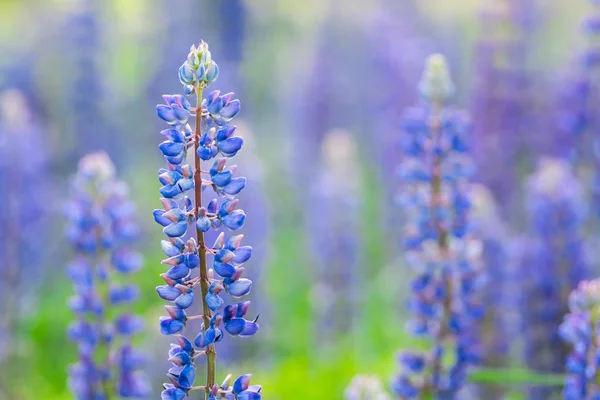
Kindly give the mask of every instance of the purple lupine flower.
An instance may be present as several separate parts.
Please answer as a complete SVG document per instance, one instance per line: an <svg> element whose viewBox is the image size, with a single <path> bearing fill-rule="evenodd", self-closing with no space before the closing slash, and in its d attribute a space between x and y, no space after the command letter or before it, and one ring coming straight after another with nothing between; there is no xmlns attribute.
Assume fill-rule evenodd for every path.
<svg viewBox="0 0 600 400"><path fill-rule="evenodd" d="M243 244L243 235L226 235L222 231L212 246L205 244L205 232L224 227L236 232L245 224L245 212L237 207L239 202L235 197L246 185L246 179L238 176L231 160L243 146L243 138L237 135L236 126L228 124L240 112L240 101L233 98L233 93L221 94L219 90L214 90L203 97L204 89L217 80L219 68L212 58L207 44L203 40L198 46L192 45L187 58L179 69L179 79L186 95L196 95L194 106L181 94L162 96L166 104L157 105L157 115L170 126L161 132L166 139L158 148L166 159L168 168L159 170L159 180L163 186L160 191L163 208L154 211L154 219L162 226L167 239L162 242L162 248L167 257L163 263L171 267L161 276L166 284L156 288L158 296L171 303L165 307L168 315L160 318L160 330L164 335L180 334L190 320L202 319L202 326L193 343L181 334L177 336L178 343L172 346L168 359L173 365L168 374L171 383L164 383L162 400L181 400L193 389L204 389L207 399L261 399L261 386L249 386L250 375L241 375L229 389L229 377L219 386L215 380L216 358L215 344L225 338L225 332L233 336L247 337L255 334L259 329L257 318L247 319L250 301L226 304L220 293L225 292L235 299L250 293L252 281L243 277L244 264L252 256L252 247ZM207 365L205 386L195 386L196 360L204 356ZM202 305L202 315L188 315L186 310L190 309L196 297L194 292L199 286ZM202 196L210 186L216 197L203 204ZM193 147L194 166L186 165L187 153ZM196 233L185 242L183 238L190 226ZM209 254L213 260L212 268L207 264ZM187 123L194 120L194 129ZM201 161L209 161L204 168Z"/></svg>
<svg viewBox="0 0 600 400"><path fill-rule="evenodd" d="M400 398L407 399L428 397L455 399L465 383L470 367L479 361L479 339L478 322L484 314L479 293L482 285L482 275L479 263L481 243L473 239L470 224L470 180L472 168L469 152L469 132L465 114L446 105L454 90L444 56L436 54L429 57L419 87L425 102L420 106L406 110L403 126L403 160L400 170L405 187L403 203L406 208L408 221L404 243L408 264L418 273L412 283L412 295L409 301L409 309L413 316L407 327L411 334L429 339L431 347L428 353L402 351L398 359L403 371L392 382L392 389ZM443 361L451 351L454 361L449 367Z"/></svg>
<svg viewBox="0 0 600 400"><path fill-rule="evenodd" d="M322 344L330 343L345 332L351 331L356 322L355 317L359 294L358 285L359 238L360 220L357 216L361 213L360 171L354 164L358 156L358 150L354 139L348 132L341 130L333 130L324 137L321 152L321 160L319 166L319 178L315 179L311 192L311 210L308 221L313 251L316 260L315 283L311 296L314 300L313 308L316 314L316 336Z"/></svg>
<svg viewBox="0 0 600 400"><path fill-rule="evenodd" d="M45 134L32 112L30 101L20 89L22 85L12 88L0 91L0 171L0 195L2 199L2 211L0 215L0 257L3 261L0 265L0 341L0 370L7 371L14 346L12 346L16 325L25 308L31 306L27 300L37 288L36 277L41 277L46 253L44 246L39 246L40 242L48 243L46 235L49 206L46 202L49 181L47 152L45 150ZM0 397L10 397L4 379L0 376Z"/></svg>
<svg viewBox="0 0 600 400"><path fill-rule="evenodd" d="M81 159L78 170L71 183L72 197L65 211L69 224L67 236L77 254L67 269L67 275L72 282L75 295L69 299L69 306L78 318L69 326L68 335L78 346L79 362L69 367L69 387L77 399L88 400L118 396L126 398L147 398L150 393L149 383L141 371L145 358L131 346L132 337L143 329L143 323L139 317L120 310L122 304L130 304L136 299L139 291L128 279L141 268L141 256L130 247L139 233L133 221L134 204L128 199L127 188L124 183L116 180L114 166L105 153L91 153Z"/></svg>
<svg viewBox="0 0 600 400"><path fill-rule="evenodd" d="M529 238L525 243L520 271L521 275L518 280L522 286L521 310L523 319L523 331L525 338L525 362L527 366L538 371L561 372L567 349L561 342L557 330L565 311L568 293L582 280L589 278L591 272L584 249L583 223L587 217L588 208L581 183L574 174L567 162L553 159L543 159L537 171L527 180L527 205L530 218ZM547 398L551 390L547 388L533 388L529 398Z"/></svg>
<svg viewBox="0 0 600 400"><path fill-rule="evenodd" d="M559 329L559 336L571 346L571 352L566 359L566 365L567 375L563 392L563 400L583 400L600 398L600 389L598 385L600 361L600 335L599 331L600 325L600 279L589 281L581 281L569 296L569 312L565 317Z"/></svg>
<svg viewBox="0 0 600 400"><path fill-rule="evenodd" d="M525 149L534 145L527 141L534 140L539 127L534 127L533 113L536 107L533 96L534 75L528 69L528 59L531 33L533 26L532 0L511 0L506 2L486 2L485 6L480 12L482 31L476 50L475 75L475 89L472 97L473 133L473 157L477 166L477 177L492 193L502 207L503 213L511 206L515 191L514 183L518 180L518 164L519 158ZM488 157L492 152L495 157ZM502 147L502 151L495 150Z"/></svg>

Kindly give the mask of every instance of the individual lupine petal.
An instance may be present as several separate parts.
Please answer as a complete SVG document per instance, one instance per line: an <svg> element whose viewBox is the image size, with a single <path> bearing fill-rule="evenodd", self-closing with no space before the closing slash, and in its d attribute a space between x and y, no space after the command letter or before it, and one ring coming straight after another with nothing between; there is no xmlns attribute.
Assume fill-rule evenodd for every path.
<svg viewBox="0 0 600 400"><path fill-rule="evenodd" d="M169 385L169 387L162 391L161 394L161 400L184 400L186 396L186 392L183 390L179 388L175 388L173 385Z"/></svg>
<svg viewBox="0 0 600 400"><path fill-rule="evenodd" d="M240 111L241 107L241 103L238 99L234 99L224 106L220 111L220 115L225 121L229 121L235 117Z"/></svg>
<svg viewBox="0 0 600 400"><path fill-rule="evenodd" d="M182 152L182 153L176 156L165 156L167 161L171 164L174 165L179 165L184 161L186 156L185 152Z"/></svg>
<svg viewBox="0 0 600 400"><path fill-rule="evenodd" d="M213 83L217 80L219 73L219 68L217 64L213 61L212 61L206 72L204 80L205 80L207 84L209 84Z"/></svg>
<svg viewBox="0 0 600 400"><path fill-rule="evenodd" d="M180 387L184 389L190 389L193 385L195 378L195 367L192 365L186 365L181 372L178 377L177 382Z"/></svg>
<svg viewBox="0 0 600 400"><path fill-rule="evenodd" d="M224 105L223 103L223 99L221 97L217 97L207 105L207 109L210 114L215 114L213 115L219 114L219 113L222 109Z"/></svg>
<svg viewBox="0 0 600 400"><path fill-rule="evenodd" d="M185 278L189 275L191 271L190 270L186 265L182 263L174 266L169 269L166 274L170 279L176 280L180 279Z"/></svg>
<svg viewBox="0 0 600 400"><path fill-rule="evenodd" d="M138 333L143 330L144 324L142 319L136 316L129 314L124 314L116 319L114 323L117 333L123 336L131 336Z"/></svg>
<svg viewBox="0 0 600 400"><path fill-rule="evenodd" d="M176 300L180 295L181 297L181 293L179 290L172 286L167 285L164 285L156 287L156 290L159 296L163 299L168 301L172 301Z"/></svg>
<svg viewBox="0 0 600 400"><path fill-rule="evenodd" d="M192 304L194 300L194 296L193 292L189 292L191 293L183 294L176 299L175 303L178 307L182 309L186 309L190 307Z"/></svg>
<svg viewBox="0 0 600 400"><path fill-rule="evenodd" d="M227 277L231 277L235 274L236 270L234 266L230 264L218 262L219 261L215 261L213 267L216 273L222 277L227 278Z"/></svg>
<svg viewBox="0 0 600 400"><path fill-rule="evenodd" d="M238 177L233 179L223 188L223 192L228 195L230 196L234 196L238 194L245 188L247 181L248 180L244 177Z"/></svg>
<svg viewBox="0 0 600 400"><path fill-rule="evenodd" d="M197 82L197 77L196 73L192 68L186 61L179 69L179 78L180 82L184 85L193 85Z"/></svg>
<svg viewBox="0 0 600 400"><path fill-rule="evenodd" d="M183 249L184 243L181 239L177 237L178 238L173 238L169 240L161 240L161 246L162 250L167 256L172 257L177 255L181 253L182 249Z"/></svg>
<svg viewBox="0 0 600 400"><path fill-rule="evenodd" d="M157 115L166 122L171 125L174 125L178 123L175 113L172 108L166 105L162 104L156 106Z"/></svg>
<svg viewBox="0 0 600 400"><path fill-rule="evenodd" d="M160 319L160 330L163 335L171 335L180 332L184 327L184 322L168 317L162 316Z"/></svg>
<svg viewBox="0 0 600 400"><path fill-rule="evenodd" d="M193 253L188 253L185 258L185 262L186 266L190 269L194 269L198 267L200 260L197 254Z"/></svg>
<svg viewBox="0 0 600 400"><path fill-rule="evenodd" d="M176 170L172 170L160 169L158 173L159 173L159 180L161 184L166 185L171 185L175 183L183 177L181 173L180 172Z"/></svg>
<svg viewBox="0 0 600 400"><path fill-rule="evenodd" d="M242 228L245 222L246 215L243 210L235 210L227 215L221 218L223 224L233 231L237 230Z"/></svg>
<svg viewBox="0 0 600 400"><path fill-rule="evenodd" d="M180 351L174 355L169 358L168 361L178 366L188 365L192 363L192 360L188 352L182 351Z"/></svg>
<svg viewBox="0 0 600 400"><path fill-rule="evenodd" d="M230 295L234 297L241 297L247 295L251 291L252 283L250 279L243 278L236 281L228 285L227 284L227 289Z"/></svg>
<svg viewBox="0 0 600 400"><path fill-rule="evenodd" d="M173 185L166 185L160 188L159 191L162 196L168 198L174 198L181 194L182 192L180 186L176 184L171 184Z"/></svg>
<svg viewBox="0 0 600 400"><path fill-rule="evenodd" d="M170 317L177 320L184 321L187 319L185 311L175 306L170 306L166 305L168 306L164 306L165 310L169 313Z"/></svg>
<svg viewBox="0 0 600 400"><path fill-rule="evenodd" d="M219 150L224 156L228 157L232 157L242 148L243 144L243 138L238 136L234 136L221 141L217 142L217 146Z"/></svg>
<svg viewBox="0 0 600 400"><path fill-rule="evenodd" d="M234 317L225 323L225 327L226 331L232 335L239 335L244 329L246 323L246 319Z"/></svg>
<svg viewBox="0 0 600 400"><path fill-rule="evenodd" d="M241 264L244 263L250 259L252 254L252 247L250 246L243 246L234 250L235 257L231 261L237 264Z"/></svg>
<svg viewBox="0 0 600 400"><path fill-rule="evenodd" d="M187 352L190 353L194 350L191 342L185 337L179 334L176 338L178 342L178 343L182 350Z"/></svg>
<svg viewBox="0 0 600 400"><path fill-rule="evenodd" d="M187 221L183 220L176 223L172 223L164 228L163 227L163 232L168 236L172 238L176 237L180 237L184 235L187 231L187 225L188 227Z"/></svg>
<svg viewBox="0 0 600 400"><path fill-rule="evenodd" d="M166 211L164 210L156 209L153 211L153 215L156 222L165 227L172 223L168 218L164 217L164 215Z"/></svg>
<svg viewBox="0 0 600 400"><path fill-rule="evenodd" d="M203 348L204 346L204 334L203 330L201 330L194 340L194 345L199 348Z"/></svg>
<svg viewBox="0 0 600 400"><path fill-rule="evenodd" d="M228 170L228 171L219 172L212 175L211 176L211 180L214 185L218 188L222 188L228 185L232 182L232 178L233 174L232 171Z"/></svg>
<svg viewBox="0 0 600 400"><path fill-rule="evenodd" d="M207 293L206 298L206 302L208 307L213 311L215 311L221 307L223 303L223 299L219 296L217 294L211 293Z"/></svg>
<svg viewBox="0 0 600 400"><path fill-rule="evenodd" d="M248 337L252 336L257 333L259 329L259 325L254 321L246 321L243 331L239 334L239 337Z"/></svg>
<svg viewBox="0 0 600 400"><path fill-rule="evenodd" d="M215 327L210 327L205 331L204 336L204 347L210 346L214 343L217 336Z"/></svg>
<svg viewBox="0 0 600 400"><path fill-rule="evenodd" d="M220 128L216 131L215 138L216 141L219 142L224 141L229 138L232 137L237 128L237 126L233 125L229 125Z"/></svg>
<svg viewBox="0 0 600 400"><path fill-rule="evenodd" d="M250 381L250 380L252 376L251 374L244 374L237 378L233 385L233 393L238 394L239 394L248 389Z"/></svg>
<svg viewBox="0 0 600 400"><path fill-rule="evenodd" d="M204 217L199 217L196 222L196 225L197 229L204 233L209 231L212 225L211 220L206 216L202 216Z"/></svg>
<svg viewBox="0 0 600 400"><path fill-rule="evenodd" d="M232 260L235 256L235 253L231 251L228 249L221 249L215 254L214 259L216 262L223 263L227 263Z"/></svg>
<svg viewBox="0 0 600 400"><path fill-rule="evenodd" d="M166 129L160 132L167 139L172 142L180 143L184 143L185 141L185 137L183 133L178 129Z"/></svg>
<svg viewBox="0 0 600 400"><path fill-rule="evenodd" d="M239 317L244 317L246 314L251 303L250 301L245 301L237 304L236 311L236 316Z"/></svg>
<svg viewBox="0 0 600 400"><path fill-rule="evenodd" d="M254 391L248 390L243 392L237 396L237 400L261 400L262 396L260 392L260 389L256 389L256 391L252 390Z"/></svg>
<svg viewBox="0 0 600 400"><path fill-rule="evenodd" d="M224 239L225 235L224 232L221 232L218 236L214 243L212 247L214 249L219 250L223 248L225 244L225 240Z"/></svg>
<svg viewBox="0 0 600 400"><path fill-rule="evenodd" d="M181 142L163 141L159 146L160 151L166 156L177 156L181 154L185 149L185 145Z"/></svg>
<svg viewBox="0 0 600 400"><path fill-rule="evenodd" d="M238 249L241 245L242 239L243 241L244 235L242 234L238 235L232 236L226 241L225 247L233 251L234 250Z"/></svg>

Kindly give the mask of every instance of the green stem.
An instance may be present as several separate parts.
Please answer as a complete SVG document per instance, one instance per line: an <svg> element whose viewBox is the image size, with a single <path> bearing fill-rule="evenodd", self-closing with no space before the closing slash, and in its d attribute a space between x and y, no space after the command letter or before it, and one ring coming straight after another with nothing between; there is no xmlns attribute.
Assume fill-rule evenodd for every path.
<svg viewBox="0 0 600 400"><path fill-rule="evenodd" d="M203 89L201 84L197 89L197 105L195 127L194 158L195 162L194 179L194 188L196 212L202 203L201 160L197 151L199 147L199 141L202 134L202 112L201 108ZM196 228L197 239L198 243L198 254L200 261L200 283L202 298L203 309L204 333L208 329L212 315L211 311L206 300L209 285L207 264L204 235L203 232ZM207 367L207 377L205 390L207 394L215 383L216 359L216 354L214 344L207 347L206 351Z"/></svg>

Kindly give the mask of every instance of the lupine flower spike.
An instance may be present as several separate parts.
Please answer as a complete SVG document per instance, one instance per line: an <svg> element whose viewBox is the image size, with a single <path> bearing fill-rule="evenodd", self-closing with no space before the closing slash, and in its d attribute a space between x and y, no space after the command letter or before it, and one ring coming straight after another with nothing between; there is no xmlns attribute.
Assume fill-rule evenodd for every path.
<svg viewBox="0 0 600 400"><path fill-rule="evenodd" d="M567 347L561 342L557 329L566 311L568 293L575 288L580 281L591 278L592 270L586 254L583 224L589 215L588 204L584 194L584 186L574 173L568 162L549 158L541 161L538 169L527 180L526 203L530 217L530 237L526 244L521 261L519 281L522 295L520 309L523 320L525 366L537 371L561 373L564 368L564 360L568 351ZM556 389L546 386L530 388L530 398L549 398Z"/></svg>
<svg viewBox="0 0 600 400"><path fill-rule="evenodd" d="M413 317L407 327L412 335L429 339L432 349L427 353L403 351L400 355L401 373L393 380L392 389L402 399L430 398L437 399L455 399L465 383L469 367L478 361L478 321L482 318L483 308L478 296L482 282L479 261L480 243L472 239L469 223L471 162L468 153L468 126L464 115L446 105L454 90L444 56L436 55L429 56L419 87L425 103L419 107L408 109L404 117L402 142L404 157L400 170L405 189L402 201L408 211L404 246L408 264L415 269L417 275L412 284L412 295L408 305Z"/></svg>
<svg viewBox="0 0 600 400"><path fill-rule="evenodd" d="M569 311L559 329L560 337L571 345L572 350L566 361L567 375L563 392L563 400L600 400L600 389L598 385L600 378L599 368L600 364L600 344L599 340L600 314L600 278L590 281L582 281L569 297Z"/></svg>
<svg viewBox="0 0 600 400"><path fill-rule="evenodd" d="M141 256L131 249L131 243L136 239L138 230L132 220L134 206L128 199L126 186L115 179L114 166L105 153L94 153L86 156L80 161L78 171L72 181L72 199L65 212L70 223L67 235L78 255L67 268L67 273L73 284L75 295L69 299L69 306L78 318L68 327L69 338L78 344L79 362L69 368L69 387L78 400L110 399L116 395L126 398L147 398L150 394L150 387L144 375L139 371L144 362L144 357L132 347L130 338L144 328L141 319L129 313L117 311L120 306L132 303L138 295L138 287L127 281L131 274L139 270L141 266Z"/></svg>
<svg viewBox="0 0 600 400"><path fill-rule="evenodd" d="M204 234L211 229L226 228L231 231L238 231L244 224L246 216L243 210L237 208L238 200L234 198L246 185L246 178L235 176L236 168L229 160L243 147L243 139L236 134L236 126L229 123L240 112L240 101L233 98L233 93L222 94L216 89L203 98L204 89L216 81L219 73L218 65L213 61L207 44L202 41L198 46L192 45L187 58L179 69L179 79L184 87L184 94L164 95L165 104L157 105L157 115L170 126L161 132L165 139L158 147L167 161L167 168L158 170L162 208L154 211L154 218L162 227L167 239L162 241L162 249L167 258L162 262L170 268L161 276L165 284L156 288L158 295L170 303L164 307L169 315L160 318L160 331L166 335L176 335L177 343L170 346L169 361L174 365L168 372L169 383L164 383L162 400L182 400L191 390L203 390L209 400L220 398L244 400L262 399L261 387L249 385L250 375L241 375L230 388L230 375L220 385L216 383L216 353L214 344L224 339L225 332L233 336L248 337L258 332L257 318L246 319L250 302L236 302L226 305L220 293L226 293L235 299L250 293L253 281L242 277L245 263L252 256L252 247L242 244L243 235L227 236L222 231L212 246L206 245ZM189 320L202 319L202 328L193 341L181 334ZM195 387L196 359L206 359L206 381ZM203 315L187 315L199 287ZM203 195L210 186L216 197L203 204ZM193 148L194 166L186 164L188 151ZM194 227L194 235L186 241L182 238L188 231L189 226ZM187 100L186 96L196 95L195 106ZM207 169L203 169L202 161L211 161ZM208 267L208 256L212 257L212 269ZM194 121L192 129L190 120Z"/></svg>

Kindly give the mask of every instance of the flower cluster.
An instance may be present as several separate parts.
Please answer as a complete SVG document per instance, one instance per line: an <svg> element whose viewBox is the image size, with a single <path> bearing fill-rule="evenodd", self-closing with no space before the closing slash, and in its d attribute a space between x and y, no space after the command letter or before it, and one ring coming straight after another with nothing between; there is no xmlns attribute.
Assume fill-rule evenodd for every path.
<svg viewBox="0 0 600 400"><path fill-rule="evenodd" d="M69 338L78 344L79 362L69 369L69 385L77 399L88 400L111 397L116 394L126 398L144 398L149 396L150 390L148 383L140 370L144 362L143 355L132 348L131 337L144 329L141 319L127 312L120 312L116 314L112 311L122 305L131 304L138 297L138 288L129 281L130 275L141 268L141 256L132 250L131 245L138 235L138 229L132 221L134 206L128 199L127 187L116 179L113 165L105 153L92 153L81 159L77 173L72 180L72 199L66 210L69 226L67 235L77 254L74 260L67 268L68 277L72 281L75 295L69 299L69 306L78 319L69 326L68 332Z"/></svg>
<svg viewBox="0 0 600 400"><path fill-rule="evenodd" d="M436 399L454 399L465 383L468 367L479 361L478 322L483 317L483 309L479 296L483 282L480 264L481 244L473 238L469 222L471 161L468 155L468 125L463 114L445 105L454 90L444 57L440 55L433 55L428 58L419 88L425 101L422 106L408 109L404 116L402 145L404 158L399 170L405 187L402 202L408 212L404 245L408 263L417 274L412 284L412 295L408 305L413 317L407 326L411 334L430 339L431 345L430 353L402 352L398 358L403 370L393 382L393 390L399 396L406 399L432 396ZM450 366L446 361L452 359Z"/></svg>
<svg viewBox="0 0 600 400"><path fill-rule="evenodd" d="M243 138L236 135L236 126L228 124L240 111L240 101L233 98L233 93L222 94L216 89L203 98L203 90L217 80L219 69L204 41L197 46L192 46L186 60L178 71L186 95L196 94L196 106L192 106L185 96L180 94L162 96L166 103L157 106L157 115L171 127L161 132L165 139L158 147L168 163L168 168L158 170L163 209L154 210L154 220L162 226L167 239L162 241L162 248L167 257L163 262L170 268L161 276L166 283L156 289L159 297L171 303L164 307L169 315L160 318L160 331L166 335L180 334L190 320L202 319L202 326L193 343L181 334L177 336L178 344L172 345L168 360L174 364L167 374L171 382L164 385L162 400L181 400L193 389L205 390L208 399L223 398L245 400L261 399L261 386L249 386L250 375L240 376L230 388L229 377L220 385L215 384L216 353L214 344L224 339L224 331L234 336L245 337L254 335L258 330L257 318L250 320L246 319L250 301L226 305L220 293L225 292L235 299L250 293L253 281L242 277L245 263L252 256L252 247L242 245L243 234L227 237L222 231L211 248L205 244L204 233L224 227L234 232L243 227L246 217L245 212L237 208L238 200L234 198L246 185L246 178L234 176L237 167L227 163L243 146ZM207 366L205 386L194 386L197 358L206 357ZM194 290L200 286L203 314L190 316L186 311L191 307L195 297ZM202 205L202 195L209 186L217 197ZM186 163L188 152L193 147L194 167ZM191 224L195 229L195 237L183 240ZM209 170L202 170L202 161L214 160ZM212 268L208 267L208 255L213 259ZM188 123L192 118L196 121L193 129ZM192 199L186 195L193 191Z"/></svg>
<svg viewBox="0 0 600 400"><path fill-rule="evenodd" d="M568 374L565 383L563 394L564 400L580 400L595 399L600 397L600 389L598 385L600 361L599 333L600 313L600 279L589 281L582 281L569 297L569 311L560 327L559 331L560 337L571 345L572 350L567 359L566 366Z"/></svg>
<svg viewBox="0 0 600 400"><path fill-rule="evenodd" d="M525 341L525 362L528 367L541 371L562 372L567 350L562 344L556 328L560 323L565 311L568 290L574 289L580 280L589 279L591 271L584 249L583 223L587 217L587 203L585 199L583 186L575 175L567 162L554 159L543 159L537 171L527 180L527 205L530 218L529 239L523 254L519 280L522 294L521 303ZM547 397L548 388L534 388L539 398Z"/></svg>

